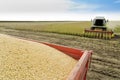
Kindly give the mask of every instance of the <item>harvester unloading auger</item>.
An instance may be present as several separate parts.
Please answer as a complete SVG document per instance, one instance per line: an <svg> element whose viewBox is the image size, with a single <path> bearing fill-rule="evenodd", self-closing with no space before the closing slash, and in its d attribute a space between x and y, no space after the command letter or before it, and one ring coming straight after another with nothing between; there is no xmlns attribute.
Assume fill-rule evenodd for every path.
<svg viewBox="0 0 120 80"><path fill-rule="evenodd" d="M91 28L89 29L85 29L84 32L84 36L87 37L97 38L106 39L111 39L114 35L112 30L110 30L106 27L106 23L109 21L107 20L103 17L97 17L91 22L93 23Z"/></svg>

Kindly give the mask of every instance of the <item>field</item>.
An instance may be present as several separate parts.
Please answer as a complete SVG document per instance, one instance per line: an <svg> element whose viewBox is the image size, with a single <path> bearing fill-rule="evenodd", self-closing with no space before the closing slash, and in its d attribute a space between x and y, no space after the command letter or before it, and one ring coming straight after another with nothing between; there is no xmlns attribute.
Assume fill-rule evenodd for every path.
<svg viewBox="0 0 120 80"><path fill-rule="evenodd" d="M20 22L15 22L9 23L11 22L5 23L7 22L1 22L0 25L2 28L4 25L4 28L7 28L19 30L33 31L37 32L35 31L50 32L55 33L70 34L74 34L72 35L76 34L80 35L83 34L84 28L88 28L91 24L92 23L84 21L82 22L25 22L27 23L23 22L24 23Z"/></svg>
<svg viewBox="0 0 120 80"><path fill-rule="evenodd" d="M79 34L83 34L83 32L84 28L88 28L91 24L90 22L85 22L86 21L82 22L0 22L0 33L16 36L22 37L24 38L36 40L40 41L44 41L57 44L63 45L75 48L86 50L93 50L94 52L92 58L92 62L89 71L88 70L87 80L120 80L120 38L119 36L110 40L97 39L91 38L87 38L78 36L74 36L74 35ZM120 28L116 26L119 26L119 24L117 24L113 23L115 24L111 27L115 30L115 33L119 34ZM67 33L71 34L73 35L64 35ZM65 33L63 34L55 34L57 33ZM113 22L109 24L110 25L112 25ZM115 27L117 27L117 28L113 28ZM120 22L116 22L119 23L120 23Z"/></svg>

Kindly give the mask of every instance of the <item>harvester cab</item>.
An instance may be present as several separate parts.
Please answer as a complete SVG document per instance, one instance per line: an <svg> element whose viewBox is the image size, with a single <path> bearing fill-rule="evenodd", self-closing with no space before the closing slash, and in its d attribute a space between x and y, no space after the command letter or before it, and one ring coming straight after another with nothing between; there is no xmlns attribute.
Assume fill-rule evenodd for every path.
<svg viewBox="0 0 120 80"><path fill-rule="evenodd" d="M107 30L106 25L107 22L104 17L96 17L93 21L93 26L92 24L91 30L100 29L103 31L106 31Z"/></svg>
<svg viewBox="0 0 120 80"><path fill-rule="evenodd" d="M91 25L90 29L85 29L84 32L84 36L87 37L101 38L104 39L111 39L113 36L113 31L112 30L108 30L108 27L107 29L106 25L108 21L109 20L107 20L103 17L98 17L94 18L92 22L92 27Z"/></svg>

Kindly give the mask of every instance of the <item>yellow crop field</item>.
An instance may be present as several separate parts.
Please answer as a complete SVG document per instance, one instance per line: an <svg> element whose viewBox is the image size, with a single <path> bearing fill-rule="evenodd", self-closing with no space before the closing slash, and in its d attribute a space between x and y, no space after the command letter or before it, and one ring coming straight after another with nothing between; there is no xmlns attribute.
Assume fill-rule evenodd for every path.
<svg viewBox="0 0 120 80"><path fill-rule="evenodd" d="M26 31L42 32L46 32L57 33L63 34L78 35L83 35L85 27L86 28L90 28L92 24L90 21L83 21L69 22L51 22L47 21L49 22L0 22L0 27L8 29L12 29ZM114 31L118 33L119 31L120 33L119 28L118 26L117 28L118 25L115 26L115 25L116 24L112 25L111 24L116 22L109 22L107 26L109 27L107 28L112 28Z"/></svg>
<svg viewBox="0 0 120 80"><path fill-rule="evenodd" d="M120 33L120 26L118 26L113 30L117 33Z"/></svg>
<svg viewBox="0 0 120 80"><path fill-rule="evenodd" d="M85 28L89 28L91 26L91 22L87 21L83 21L79 22L2 22L1 21L0 26L3 27L11 29L21 30L34 31L38 31L51 32L58 33L69 34L73 34L77 35L75 34L79 35L83 34Z"/></svg>

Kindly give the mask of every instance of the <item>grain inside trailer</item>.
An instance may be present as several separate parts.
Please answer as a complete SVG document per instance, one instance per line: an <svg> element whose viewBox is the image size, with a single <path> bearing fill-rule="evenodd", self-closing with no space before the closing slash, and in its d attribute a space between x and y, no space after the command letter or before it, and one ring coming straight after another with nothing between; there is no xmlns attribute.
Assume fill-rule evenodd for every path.
<svg viewBox="0 0 120 80"><path fill-rule="evenodd" d="M33 41L24 40L16 38L6 35L0 34L0 79L4 80L8 79L12 80L26 80L30 79L35 80L64 80L71 77L72 78L74 78L74 76L69 76L69 74L73 75L72 74L71 72L74 72L75 69L76 71L75 65L79 65L77 59L71 57L63 53L63 51L58 50L60 49L55 49L56 46L54 44L54 46L49 44L33 42ZM85 64L85 71L83 67L83 69L85 73L83 74L86 74L86 72L88 68L88 66L86 66L88 62L84 62ZM85 57L87 57L88 59L85 60L85 61L89 61L89 58L90 56L84 56L83 58L84 61L84 58ZM82 54L78 56L80 57L79 58L83 55ZM57 47L61 49L62 48L60 48L60 46ZM65 47L62 49L66 49ZM73 51L77 51L75 50L73 49ZM55 48L52 48L53 46ZM71 50L67 49L68 50L70 51ZM51 45L52 47L50 47ZM84 77L85 75L83 77L85 79ZM50 46L47 46L48 45Z"/></svg>

